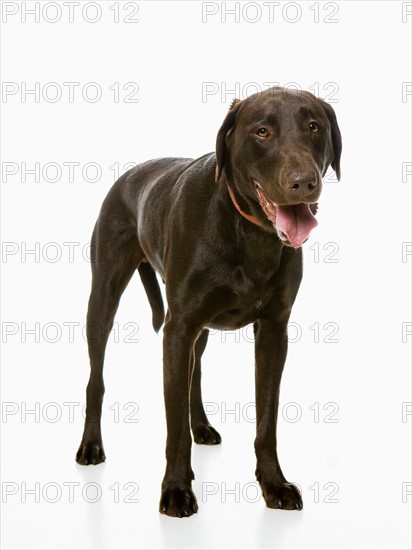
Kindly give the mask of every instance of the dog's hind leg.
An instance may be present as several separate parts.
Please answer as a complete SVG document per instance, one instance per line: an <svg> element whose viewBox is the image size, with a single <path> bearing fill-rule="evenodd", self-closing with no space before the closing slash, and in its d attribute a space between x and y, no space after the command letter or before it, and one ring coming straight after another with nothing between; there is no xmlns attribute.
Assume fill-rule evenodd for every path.
<svg viewBox="0 0 412 550"><path fill-rule="evenodd" d="M101 434L100 420L104 390L103 373L103 364L106 345L121 296L143 256L136 234L136 223L131 220L127 212L123 212L118 207L117 216L105 214L103 210L96 224L92 239L92 287L89 301L87 317L87 337L91 371L87 391L86 417L83 437L76 458L77 462L84 465L97 464L104 461L105 457Z"/></svg>
<svg viewBox="0 0 412 550"><path fill-rule="evenodd" d="M221 443L221 436L210 424L205 413L202 400L201 387L201 358L206 346L208 339L208 330L204 329L197 340L195 345L194 354L194 367L191 384L190 395L190 411L191 427L195 443L201 444L208 444L212 445Z"/></svg>

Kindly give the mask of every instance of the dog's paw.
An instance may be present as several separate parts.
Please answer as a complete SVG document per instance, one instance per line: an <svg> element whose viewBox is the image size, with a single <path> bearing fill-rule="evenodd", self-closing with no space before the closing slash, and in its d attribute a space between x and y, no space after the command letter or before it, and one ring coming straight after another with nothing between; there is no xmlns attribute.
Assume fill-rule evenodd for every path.
<svg viewBox="0 0 412 550"><path fill-rule="evenodd" d="M195 443L200 444L213 445L220 444L222 440L220 435L211 425L205 424L200 424L192 428Z"/></svg>
<svg viewBox="0 0 412 550"><path fill-rule="evenodd" d="M293 510L302 510L303 504L301 494L297 486L287 482L282 483L268 482L264 482L260 481L262 491L267 507L274 509Z"/></svg>
<svg viewBox="0 0 412 550"><path fill-rule="evenodd" d="M198 511L198 506L196 498L190 487L184 489L178 488L167 488L162 491L159 507L159 511L162 513L172 517L189 517Z"/></svg>
<svg viewBox="0 0 412 550"><path fill-rule="evenodd" d="M76 456L76 460L78 464L84 465L88 465L92 464L95 465L104 462L106 458L104 451L102 442L82 442L77 452Z"/></svg>

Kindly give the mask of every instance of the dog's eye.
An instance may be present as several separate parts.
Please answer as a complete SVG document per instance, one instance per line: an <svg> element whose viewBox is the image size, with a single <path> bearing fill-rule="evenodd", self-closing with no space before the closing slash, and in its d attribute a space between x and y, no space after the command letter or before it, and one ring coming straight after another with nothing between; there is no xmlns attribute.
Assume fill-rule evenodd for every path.
<svg viewBox="0 0 412 550"><path fill-rule="evenodd" d="M312 133L316 133L320 130L320 126L316 122L312 122L309 124L309 128Z"/></svg>
<svg viewBox="0 0 412 550"><path fill-rule="evenodd" d="M268 130L264 127L261 128L260 127L256 133L259 137L267 137L269 133L268 134Z"/></svg>

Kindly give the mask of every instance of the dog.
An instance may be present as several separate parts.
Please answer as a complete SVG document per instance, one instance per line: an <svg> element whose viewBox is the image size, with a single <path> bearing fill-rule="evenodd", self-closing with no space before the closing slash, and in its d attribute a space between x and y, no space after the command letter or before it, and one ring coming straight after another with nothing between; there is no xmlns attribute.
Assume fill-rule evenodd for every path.
<svg viewBox="0 0 412 550"><path fill-rule="evenodd" d="M198 505L190 484L194 476L191 464L191 429L195 443L212 445L221 443L221 436L210 424L203 408L201 392L201 357L207 343L209 329L238 329L253 322L255 341L256 410L256 474L267 507L299 511L303 506L299 488L285 479L278 460L276 434L280 382L287 353L287 325L302 277L302 246L317 223L315 216L322 187L322 179L330 165L340 180L341 135L333 108L307 91L293 91L276 87L233 102L217 134L216 151L196 159L166 158L151 160L131 169L118 179L104 200L92 237L92 285L87 314L87 334L91 371L88 385L84 434L76 458L79 465L97 464L105 460L100 424L104 385L102 372L106 343L122 293L137 268L151 307L153 328L158 332L164 323L163 353L164 389L167 428L166 469L162 485L159 511L172 517L187 517L197 512ZM168 308L166 314L156 272L164 282ZM190 132L197 126L190 121Z"/></svg>

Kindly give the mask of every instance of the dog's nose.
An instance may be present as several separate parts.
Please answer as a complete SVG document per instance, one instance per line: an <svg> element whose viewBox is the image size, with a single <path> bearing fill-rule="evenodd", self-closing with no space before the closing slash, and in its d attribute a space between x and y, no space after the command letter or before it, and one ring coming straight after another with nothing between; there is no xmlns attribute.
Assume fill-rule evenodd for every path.
<svg viewBox="0 0 412 550"><path fill-rule="evenodd" d="M317 185L316 175L314 171L310 171L304 172L296 170L292 170L286 174L286 186L289 191L295 193L301 197L305 197L309 195L316 189Z"/></svg>

